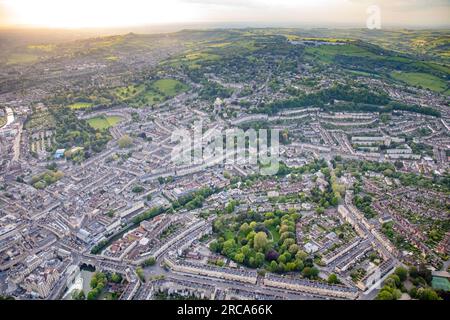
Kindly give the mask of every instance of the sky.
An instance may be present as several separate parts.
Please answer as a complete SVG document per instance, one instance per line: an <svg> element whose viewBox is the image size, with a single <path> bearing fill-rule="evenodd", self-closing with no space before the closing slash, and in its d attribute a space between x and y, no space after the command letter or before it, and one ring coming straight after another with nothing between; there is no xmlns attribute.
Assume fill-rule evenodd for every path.
<svg viewBox="0 0 450 320"><path fill-rule="evenodd" d="M22 26L64 28L100 28L166 24L213 23L236 23L241 22L258 23L268 26L282 23L294 26L309 25L313 26L346 25L365 27L368 16L367 9L370 5L378 5L380 9L382 26L404 26L431 27L450 26L450 0L161 0L4 0L0 0L0 26Z"/></svg>

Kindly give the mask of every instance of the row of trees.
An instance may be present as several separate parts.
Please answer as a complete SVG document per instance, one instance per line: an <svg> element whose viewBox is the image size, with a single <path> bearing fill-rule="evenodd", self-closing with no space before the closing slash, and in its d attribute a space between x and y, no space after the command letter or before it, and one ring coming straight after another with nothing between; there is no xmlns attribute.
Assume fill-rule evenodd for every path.
<svg viewBox="0 0 450 320"><path fill-rule="evenodd" d="M197 191L181 197L177 200L173 202L172 207L175 210L184 207L188 210L193 210L202 207L204 200L208 197L218 191L214 189L209 187L205 187Z"/></svg>
<svg viewBox="0 0 450 320"><path fill-rule="evenodd" d="M133 218L133 224L137 225L143 221L153 218L165 212L165 209L161 207L155 207Z"/></svg>
<svg viewBox="0 0 450 320"><path fill-rule="evenodd" d="M286 100L276 101L266 105L263 104L260 108L255 110L255 112L261 112L269 114L274 114L285 109L305 107L316 106L322 107L327 106L327 111L341 112L345 111L352 112L372 112L389 113L393 111L405 111L427 115L441 117L441 113L437 110L432 108L413 105L408 105L390 100L388 95L382 92L374 92L364 87L358 88L353 88L348 85L343 85L339 84L331 88L325 89L318 92L306 95L301 95L297 97ZM335 104L335 100L347 102Z"/></svg>
<svg viewBox="0 0 450 320"><path fill-rule="evenodd" d="M353 88L347 85L342 85L340 84L333 87L314 93L306 95L302 95L298 97L286 100L276 101L267 105L263 105L261 109L257 111L270 114L274 114L285 109L314 106L324 106L328 104L334 104L335 99L336 100L351 102L358 104L363 104L379 106L388 104L390 101L389 97L384 93L375 93L365 88Z"/></svg>
<svg viewBox="0 0 450 320"><path fill-rule="evenodd" d="M100 295L103 291L107 284L108 279L107 278L106 274L105 274L101 272L95 272L90 282L91 291L88 293L87 298L89 300L96 300Z"/></svg>

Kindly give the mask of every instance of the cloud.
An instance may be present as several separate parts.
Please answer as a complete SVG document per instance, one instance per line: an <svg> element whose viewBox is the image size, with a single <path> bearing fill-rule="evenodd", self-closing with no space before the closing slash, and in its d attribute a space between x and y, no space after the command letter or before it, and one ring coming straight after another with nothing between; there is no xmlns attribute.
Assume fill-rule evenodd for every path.
<svg viewBox="0 0 450 320"><path fill-rule="evenodd" d="M366 9L369 5L377 4L381 7L383 20L385 24L426 25L448 25L450 13L450 0L168 0L160 1L136 0L0 0L0 25L5 23L62 26L87 26L134 25L168 23L203 22L259 22L269 25L282 22L307 23L318 25L327 24L352 24L363 25L367 17Z"/></svg>
<svg viewBox="0 0 450 320"><path fill-rule="evenodd" d="M382 6L385 8L391 8L402 9L417 10L425 8L442 7L450 7L450 0L348 0L350 2L358 4L371 5L373 4Z"/></svg>

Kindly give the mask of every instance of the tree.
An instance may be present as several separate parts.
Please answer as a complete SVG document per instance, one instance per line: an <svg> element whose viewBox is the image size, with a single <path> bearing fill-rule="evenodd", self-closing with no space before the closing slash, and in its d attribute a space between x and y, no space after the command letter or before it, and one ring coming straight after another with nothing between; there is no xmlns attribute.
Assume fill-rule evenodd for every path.
<svg viewBox="0 0 450 320"><path fill-rule="evenodd" d="M120 274L114 273L111 276L111 281L115 283L120 283L122 280L122 276Z"/></svg>
<svg viewBox="0 0 450 320"><path fill-rule="evenodd" d="M304 261L308 256L308 255L305 251L301 250L299 250L296 254L296 259L298 259Z"/></svg>
<svg viewBox="0 0 450 320"><path fill-rule="evenodd" d="M106 214L108 217L113 218L114 216L114 212L115 214L114 210L110 209L112 210L109 210Z"/></svg>
<svg viewBox="0 0 450 320"><path fill-rule="evenodd" d="M417 290L417 296L419 300L440 300L440 298L434 290L430 288L421 288Z"/></svg>
<svg viewBox="0 0 450 320"><path fill-rule="evenodd" d="M391 116L388 114L384 113L380 115L380 121L384 124L388 123L391 119Z"/></svg>
<svg viewBox="0 0 450 320"><path fill-rule="evenodd" d="M337 276L337 275L333 273L329 275L328 280L327 280L329 284L339 284L340 282L340 281Z"/></svg>
<svg viewBox="0 0 450 320"><path fill-rule="evenodd" d="M303 276L310 279L313 279L317 277L319 273L319 270L315 267L305 267L302 272Z"/></svg>
<svg viewBox="0 0 450 320"><path fill-rule="evenodd" d="M137 185L133 187L132 190L133 193L140 193L144 191L144 188L141 186Z"/></svg>
<svg viewBox="0 0 450 320"><path fill-rule="evenodd" d="M291 244L289 247L288 251L290 251L288 252L294 255L299 251L299 246L296 244Z"/></svg>
<svg viewBox="0 0 450 320"><path fill-rule="evenodd" d="M278 265L276 261L274 260L272 261L271 262L269 268L270 271L273 272L277 272L278 270Z"/></svg>
<svg viewBox="0 0 450 320"><path fill-rule="evenodd" d="M269 261L274 261L278 259L279 257L279 253L273 249L271 249L267 251L266 256L266 260Z"/></svg>
<svg viewBox="0 0 450 320"><path fill-rule="evenodd" d="M94 289L90 291L87 296L87 300L96 300L97 296L97 290Z"/></svg>
<svg viewBox="0 0 450 320"><path fill-rule="evenodd" d="M137 267L136 269L136 273L139 278L142 282L145 282L145 275L143 269L141 267Z"/></svg>
<svg viewBox="0 0 450 320"><path fill-rule="evenodd" d="M38 182L33 185L36 189L40 190L44 189L46 185L45 184L44 182L40 181Z"/></svg>
<svg viewBox="0 0 450 320"><path fill-rule="evenodd" d="M234 239L229 239L223 243L223 253L227 256L231 256L232 253L235 249L236 244Z"/></svg>
<svg viewBox="0 0 450 320"><path fill-rule="evenodd" d="M395 273L399 278L401 282L404 282L407 278L408 274L408 270L405 268L400 266L395 269Z"/></svg>
<svg viewBox="0 0 450 320"><path fill-rule="evenodd" d="M267 234L266 233L261 231L262 232L258 232L254 237L254 246L253 246L256 251L261 251L265 249L268 243L267 236Z"/></svg>
<svg viewBox="0 0 450 320"><path fill-rule="evenodd" d="M236 262L243 263L245 258L244 254L242 253L239 253L235 254L234 258Z"/></svg>
<svg viewBox="0 0 450 320"><path fill-rule="evenodd" d="M243 223L240 227L239 231L245 235L247 235L251 230L250 225L249 227L248 223Z"/></svg>
<svg viewBox="0 0 450 320"><path fill-rule="evenodd" d="M288 262L286 265L286 270L289 272L295 271L297 267L296 263L294 262Z"/></svg>
<svg viewBox="0 0 450 320"><path fill-rule="evenodd" d="M130 136L126 135L123 135L118 141L118 143L119 147L123 149L126 148L130 147L132 145L133 141Z"/></svg>
<svg viewBox="0 0 450 320"><path fill-rule="evenodd" d="M222 250L222 246L220 245L218 241L212 241L209 246L210 250L213 252L218 253Z"/></svg>
<svg viewBox="0 0 450 320"><path fill-rule="evenodd" d="M97 278L95 275L94 273L94 275L91 279L90 283L90 287L93 289L97 287L98 283Z"/></svg>
<svg viewBox="0 0 450 320"><path fill-rule="evenodd" d="M395 163L395 167L398 169L402 169L403 167L403 162L401 161L396 161Z"/></svg>
<svg viewBox="0 0 450 320"><path fill-rule="evenodd" d="M379 300L394 300L392 293L387 290L383 290L379 292L376 299Z"/></svg>
<svg viewBox="0 0 450 320"><path fill-rule="evenodd" d="M304 264L302 260L296 258L295 261L296 266L296 270L301 271L303 270L304 266Z"/></svg>
<svg viewBox="0 0 450 320"><path fill-rule="evenodd" d="M143 266L145 267L152 266L156 264L156 259L153 257L151 257L147 259L143 262Z"/></svg>
<svg viewBox="0 0 450 320"><path fill-rule="evenodd" d="M72 295L72 299L75 300L85 300L85 298L86 298L84 293L83 290L79 290L75 289L74 291L73 289Z"/></svg>
<svg viewBox="0 0 450 320"><path fill-rule="evenodd" d="M320 215L324 213L325 211L325 209L324 208L319 206L319 207L316 208L316 213Z"/></svg>
<svg viewBox="0 0 450 320"><path fill-rule="evenodd" d="M385 285L390 286L388 287L396 288L400 287L401 283L400 278L395 274L391 274L387 279L385 282Z"/></svg>
<svg viewBox="0 0 450 320"><path fill-rule="evenodd" d="M264 259L265 257L263 253L258 252L255 257L255 261L256 267L260 267L264 263Z"/></svg>
<svg viewBox="0 0 450 320"><path fill-rule="evenodd" d="M236 204L234 201L229 202L226 206L225 209L225 210L228 214L232 214L230 213L234 212Z"/></svg>

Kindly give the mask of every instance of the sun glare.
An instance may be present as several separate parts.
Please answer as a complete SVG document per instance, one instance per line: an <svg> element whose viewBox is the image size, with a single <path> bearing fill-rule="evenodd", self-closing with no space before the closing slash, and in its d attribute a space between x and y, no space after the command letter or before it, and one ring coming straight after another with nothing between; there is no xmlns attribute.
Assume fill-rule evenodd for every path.
<svg viewBox="0 0 450 320"><path fill-rule="evenodd" d="M156 1L136 0L40 0L3 0L7 7L13 18L17 24L47 27L80 28L87 27L102 27L123 26L194 21L196 17L195 8L184 3L174 0Z"/></svg>

